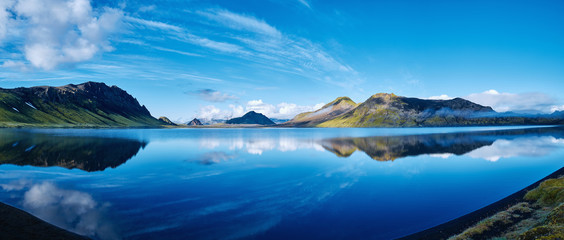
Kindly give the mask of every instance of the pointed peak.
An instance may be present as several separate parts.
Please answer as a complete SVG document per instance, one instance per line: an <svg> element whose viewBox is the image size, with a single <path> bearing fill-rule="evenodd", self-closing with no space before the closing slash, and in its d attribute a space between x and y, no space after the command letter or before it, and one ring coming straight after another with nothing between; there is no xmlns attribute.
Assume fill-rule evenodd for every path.
<svg viewBox="0 0 564 240"><path fill-rule="evenodd" d="M326 108L330 106L336 105L341 103L345 103L350 105L355 106L356 104L353 100L346 96L342 96L344 97L339 97L329 103L324 105L321 109Z"/></svg>

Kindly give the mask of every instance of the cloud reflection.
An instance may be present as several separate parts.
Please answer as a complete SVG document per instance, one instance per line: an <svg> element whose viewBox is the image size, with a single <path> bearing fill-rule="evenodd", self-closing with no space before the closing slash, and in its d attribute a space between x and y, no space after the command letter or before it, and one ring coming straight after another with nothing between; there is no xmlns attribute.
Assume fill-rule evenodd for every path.
<svg viewBox="0 0 564 240"><path fill-rule="evenodd" d="M313 149L319 151L324 151L324 148L318 142L311 139L299 139L290 137L270 138L231 138L227 139L219 138L201 138L199 141L200 147L208 149L215 149L226 145L229 150L243 150L250 154L257 155L261 155L265 152L275 150L283 152L294 151L301 149Z"/></svg>
<svg viewBox="0 0 564 240"><path fill-rule="evenodd" d="M47 222L67 230L96 239L120 239L120 238L111 221L107 217L107 213L109 209L109 204L100 204L89 194L81 191L61 189L50 182L43 182L35 184L24 180L19 180L6 184L2 184L2 188L6 191L24 191L22 203L23 209L43 220Z"/></svg>
<svg viewBox="0 0 564 240"><path fill-rule="evenodd" d="M205 165L209 165L227 161L235 158L236 156L235 154L231 154L224 152L219 151L215 151L213 152L209 152L202 155L198 161L201 164Z"/></svg>
<svg viewBox="0 0 564 240"><path fill-rule="evenodd" d="M531 157L544 156L564 146L564 139L557 139L551 136L546 136L542 137L537 137L519 138L510 140L502 139L496 140L492 145L483 147L475 150L466 155L475 158L479 158L494 162L502 158L521 157Z"/></svg>

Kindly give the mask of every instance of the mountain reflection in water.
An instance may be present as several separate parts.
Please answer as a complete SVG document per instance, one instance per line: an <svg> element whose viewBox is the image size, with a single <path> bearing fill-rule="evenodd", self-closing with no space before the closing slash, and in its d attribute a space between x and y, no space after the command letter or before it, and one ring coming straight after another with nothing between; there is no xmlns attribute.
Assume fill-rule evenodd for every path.
<svg viewBox="0 0 564 240"><path fill-rule="evenodd" d="M0 164L11 164L23 166L28 165L39 167L43 167L58 166L70 169L77 168L88 172L101 171L109 167L114 168L124 163L138 153L140 149L145 147L148 143L140 141L128 139L93 137L61 136L54 135L34 134L22 132L2 132L0 135Z"/></svg>
<svg viewBox="0 0 564 240"><path fill-rule="evenodd" d="M325 139L320 142L324 149L331 152L340 157L348 157L358 150L365 153L374 160L383 161L392 161L396 159L411 156L416 156L426 154L440 156L448 156L449 154L462 155L472 152L477 149L487 146L491 146L496 141L511 141L515 142L515 138L532 137L542 137L554 143L551 139L563 139L563 128L535 128L533 129L526 129L457 133L419 135L366 137L354 138L341 138ZM543 143L543 141L535 141L530 143ZM488 156L484 156L488 161ZM469 154L471 155L478 156L475 154Z"/></svg>

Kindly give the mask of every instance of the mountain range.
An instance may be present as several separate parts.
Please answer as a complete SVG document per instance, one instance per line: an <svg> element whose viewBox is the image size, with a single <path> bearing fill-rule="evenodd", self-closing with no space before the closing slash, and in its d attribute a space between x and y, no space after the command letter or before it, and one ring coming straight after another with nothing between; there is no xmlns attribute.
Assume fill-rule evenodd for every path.
<svg viewBox="0 0 564 240"><path fill-rule="evenodd" d="M386 93L377 93L361 103L356 103L348 97L339 97L317 110L299 114L289 121L280 124L281 120L274 121L263 114L251 111L242 116L225 121L226 124L241 124L264 125L283 127L416 127L461 126L512 125L557 125L564 124L564 112L532 115L513 113L499 113L487 106L483 106L461 98L456 98L449 100L433 100L404 97ZM165 117L156 118L130 94L116 86L108 86L103 83L88 82L77 85L71 84L59 87L42 86L28 88L0 89L0 127L156 127L169 126L186 127L186 124L177 125ZM195 119L189 126L203 124Z"/></svg>
<svg viewBox="0 0 564 240"><path fill-rule="evenodd" d="M461 98L456 98L449 100L431 100L398 96L394 94L379 93L372 96L362 103L358 104L347 97L340 97L313 112L308 112L299 114L291 120L281 125L287 127L425 127L448 126L474 126L497 125L541 125L564 124L564 115L559 113L540 115L533 115L506 113L499 113L487 106L483 106Z"/></svg>
<svg viewBox="0 0 564 240"><path fill-rule="evenodd" d="M0 88L0 126L11 127L27 126L68 127L155 127L167 124L152 117L150 113L145 106L140 105L138 101L125 91L116 86L108 86L103 83L88 82L78 85L71 84L59 87L43 86L27 88L4 89Z"/></svg>

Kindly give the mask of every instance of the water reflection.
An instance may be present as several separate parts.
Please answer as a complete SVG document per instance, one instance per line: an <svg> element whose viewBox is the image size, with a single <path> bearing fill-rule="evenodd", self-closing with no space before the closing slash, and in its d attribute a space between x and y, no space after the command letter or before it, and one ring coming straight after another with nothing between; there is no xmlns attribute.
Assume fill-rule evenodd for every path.
<svg viewBox="0 0 564 240"><path fill-rule="evenodd" d="M324 239L390 239L427 228L462 215L496 201L534 182L562 166L561 158L564 154L564 132L562 128L529 129L461 132L457 129L445 129L448 133L421 134L405 131L408 135L378 136L373 130L362 134L345 134L339 129L243 129L183 129L88 131L89 136L80 137L79 133L69 130L75 135L63 137L53 132L17 135L10 131L0 131L0 163L12 163L21 165L78 167L84 170L102 170L107 167L119 166L116 170L91 173L55 168L20 168L9 165L0 166L0 200L23 209L66 229L100 239L111 239L117 236L129 239L290 239L301 238ZM111 139L112 136L146 139L152 143L128 164L120 165L147 145L141 140ZM477 162L473 157L493 161L505 158L515 161ZM409 157L408 161L377 162L370 159L385 161ZM517 159L518 155L540 157Z"/></svg>
<svg viewBox="0 0 564 240"><path fill-rule="evenodd" d="M434 157L447 158L453 155L467 155L471 157L495 161L503 157L530 156L543 156L564 145L563 128L540 128L494 131L436 134L399 136L387 136L356 138L338 138L322 140L321 144L327 150L340 157L348 157L358 150L365 153L374 160L383 161L392 161L401 158L426 154Z"/></svg>
<svg viewBox="0 0 564 240"><path fill-rule="evenodd" d="M137 154L140 149L145 147L147 143L136 140L113 138L89 137L58 136L54 135L36 134L20 132L6 132L4 131L0 133L0 164L11 164L23 166L28 165L40 167L58 166L70 169L75 168L90 172L95 171L101 171L109 167L114 168L124 163Z"/></svg>
<svg viewBox="0 0 564 240"><path fill-rule="evenodd" d="M23 198L22 202L23 209L40 218L52 224L62 228L79 234L98 239L119 239L119 236L111 220L106 216L110 205L108 203L100 204L88 193L74 190L61 189L50 182L33 183L25 180L19 180L4 184L0 184L0 187L7 192L16 192L23 193Z"/></svg>
<svg viewBox="0 0 564 240"><path fill-rule="evenodd" d="M535 128L533 129L525 129L494 131L436 134L422 135L369 137L361 138L343 138L327 139L320 142L324 148L340 157L348 157L358 150L365 153L374 160L383 161L392 161L399 158L427 154L436 157L447 158L453 155L467 155L471 157L495 161L503 157L530 156L543 156L564 145L563 128Z"/></svg>
<svg viewBox="0 0 564 240"><path fill-rule="evenodd" d="M552 151L564 145L564 127L546 127L538 128L447 133L412 135L383 136L367 137L347 137L316 139L281 136L277 138L231 138L227 139L221 138L200 138L200 146L209 149L221 148L226 146L230 151L243 150L250 154L261 155L265 152L270 151L286 152L307 149L332 152L339 157L348 157L357 151L363 152L371 158L378 161L390 161L411 156L428 155L434 157L447 158L454 155L465 155L475 158L480 158L492 161L502 158L522 156L540 156L548 154ZM210 151L201 157L201 163L210 164L222 162L234 158L234 154L227 152Z"/></svg>

